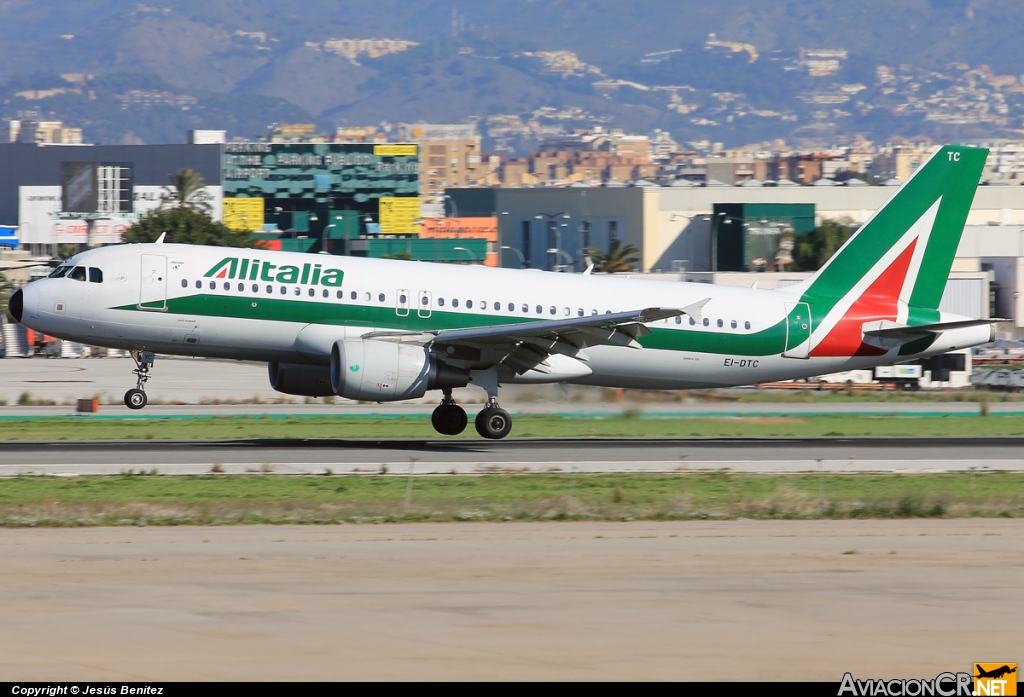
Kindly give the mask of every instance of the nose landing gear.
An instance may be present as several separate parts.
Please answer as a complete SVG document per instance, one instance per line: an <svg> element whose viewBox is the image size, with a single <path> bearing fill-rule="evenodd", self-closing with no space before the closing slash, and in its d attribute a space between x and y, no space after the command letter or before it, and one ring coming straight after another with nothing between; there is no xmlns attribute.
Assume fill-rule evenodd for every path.
<svg viewBox="0 0 1024 697"><path fill-rule="evenodd" d="M155 358L154 353L149 351L131 351L130 354L137 367L132 373L137 376L137 383L136 388L128 390L124 396L124 403L129 409L138 410L144 408L148 402L148 398L145 392L145 384L150 377L149 372L153 365Z"/></svg>

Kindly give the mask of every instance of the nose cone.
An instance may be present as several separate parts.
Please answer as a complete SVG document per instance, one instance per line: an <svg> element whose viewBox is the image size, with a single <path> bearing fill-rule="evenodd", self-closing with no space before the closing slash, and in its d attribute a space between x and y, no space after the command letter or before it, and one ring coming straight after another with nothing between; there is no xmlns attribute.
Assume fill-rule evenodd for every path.
<svg viewBox="0 0 1024 697"><path fill-rule="evenodd" d="M21 324L24 310L24 292L19 288L11 297L8 304L8 311L15 321Z"/></svg>

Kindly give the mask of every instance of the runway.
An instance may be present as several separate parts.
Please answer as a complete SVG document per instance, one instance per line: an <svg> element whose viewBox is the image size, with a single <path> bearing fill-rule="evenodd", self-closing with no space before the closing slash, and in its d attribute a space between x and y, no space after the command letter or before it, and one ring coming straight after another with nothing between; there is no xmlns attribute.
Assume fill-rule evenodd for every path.
<svg viewBox="0 0 1024 697"><path fill-rule="evenodd" d="M930 678L943 671L969 671L974 661L1014 660L1019 653L1024 528L1015 520L966 520L503 523L28 529L0 529L4 629L0 633L0 681L256 680L699 680L703 681L810 680L838 682L846 670L861 678Z"/></svg>
<svg viewBox="0 0 1024 697"><path fill-rule="evenodd" d="M474 439L446 440L311 440L6 442L0 452L0 476L118 474L127 471L154 471L168 475L206 474L216 468L228 474L262 473L287 474L371 474L385 472L393 474L461 474L549 472L639 472L658 473L686 471L695 472L793 473L823 471L833 473L884 472L1024 471L1024 437L944 438L851 438L704 439L700 438L597 438L517 439L495 442Z"/></svg>

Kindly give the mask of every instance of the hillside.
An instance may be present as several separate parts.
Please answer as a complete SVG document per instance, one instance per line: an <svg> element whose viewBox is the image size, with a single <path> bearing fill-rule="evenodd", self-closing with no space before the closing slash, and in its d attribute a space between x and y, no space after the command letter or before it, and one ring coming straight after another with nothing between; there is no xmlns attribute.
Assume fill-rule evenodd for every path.
<svg viewBox="0 0 1024 697"><path fill-rule="evenodd" d="M46 3L11 0L0 3L0 118L32 110L84 127L89 141L180 141L188 127L228 128L232 135L256 136L272 122L316 119L322 126L416 120L449 121L479 117L484 131L496 131L491 143L513 147L517 137L556 126L604 124L643 131L661 127L680 140L713 139L735 144L777 137L831 139L858 132L881 138L896 134L959 138L1012 135L1020 131L1024 46L1017 38L1024 26L1019 0L907 0L903 2L814 0L697 2L693 0L493 0L483 3L400 0L310 0L298 5L256 0L185 1L155 6L123 0L57 0ZM123 84L195 98L191 105L164 103L125 107ZM394 39L376 53L351 48L343 39ZM56 77L66 73L94 75L84 93L49 90L85 87Z"/></svg>

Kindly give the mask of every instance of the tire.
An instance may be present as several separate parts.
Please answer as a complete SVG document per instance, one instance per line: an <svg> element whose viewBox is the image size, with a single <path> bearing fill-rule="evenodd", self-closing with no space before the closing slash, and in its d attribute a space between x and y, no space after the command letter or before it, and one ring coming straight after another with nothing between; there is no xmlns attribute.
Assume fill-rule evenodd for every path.
<svg viewBox="0 0 1024 697"><path fill-rule="evenodd" d="M477 416L475 423L477 431L482 437L495 440L504 438L512 431L512 419L508 412L498 407L494 407L482 410Z"/></svg>
<svg viewBox="0 0 1024 697"><path fill-rule="evenodd" d="M137 389L130 389L125 393L124 398L125 405L130 409L137 410L144 408L148 402L148 397L144 391Z"/></svg>
<svg viewBox="0 0 1024 697"><path fill-rule="evenodd" d="M445 406L439 417L439 422L442 427L439 431L446 435L458 435L464 431L468 423L468 417L464 409L459 406L454 404L450 404Z"/></svg>
<svg viewBox="0 0 1024 697"><path fill-rule="evenodd" d="M443 427L440 420L440 416L446 405L441 404L434 409L431 415L431 424L435 431L441 434L444 434Z"/></svg>

